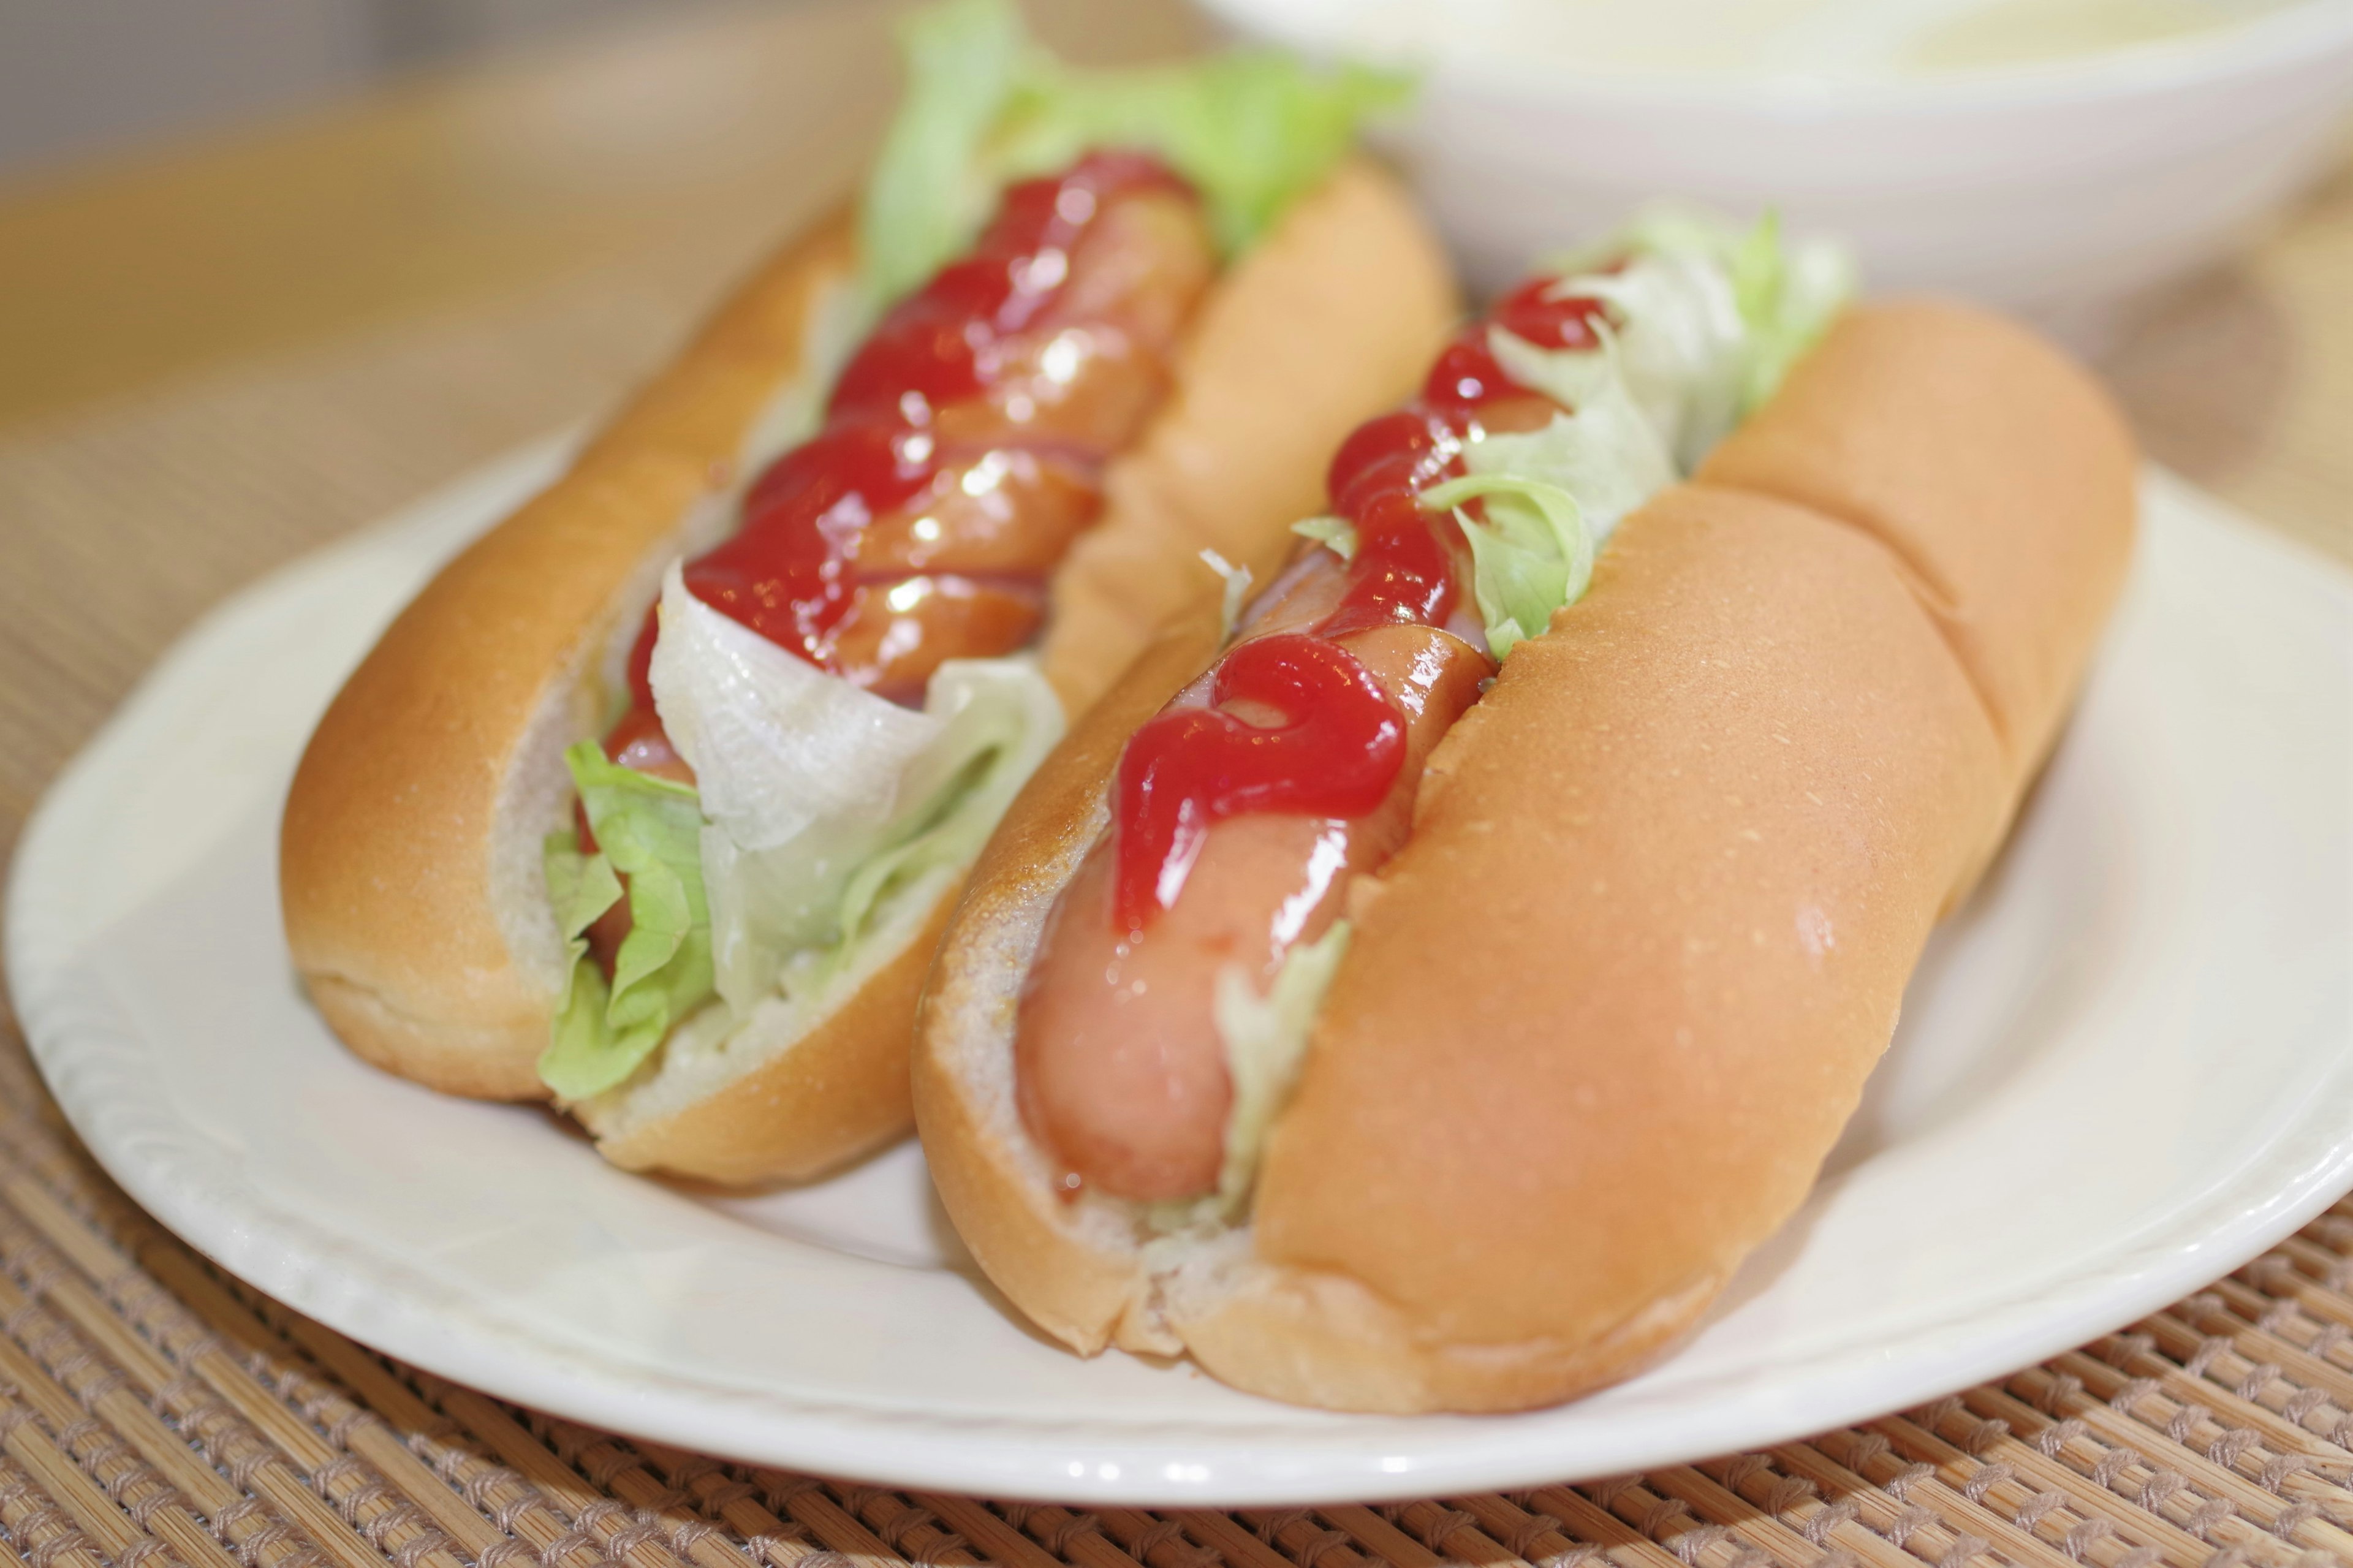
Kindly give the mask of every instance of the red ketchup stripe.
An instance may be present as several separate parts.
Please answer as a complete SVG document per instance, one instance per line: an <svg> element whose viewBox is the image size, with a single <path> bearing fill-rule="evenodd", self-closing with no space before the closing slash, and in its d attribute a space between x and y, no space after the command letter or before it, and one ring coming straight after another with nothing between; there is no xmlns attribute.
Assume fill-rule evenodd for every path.
<svg viewBox="0 0 2353 1568"><path fill-rule="evenodd" d="M1356 527L1356 542L1339 606L1310 630L1240 641L1227 652L1214 674L1210 706L1167 709L1136 731L1123 752L1116 782L1116 926L1141 932L1158 911L1174 906L1210 823L1228 816L1261 812L1356 819L1385 800L1406 760L1402 718L1338 639L1385 624L1443 625L1462 597L1468 552L1451 517L1434 516L1419 503L1419 492L1463 471L1461 453L1485 409L1544 395L1513 380L1493 355L1489 328L1496 325L1542 350L1597 348L1604 303L1589 297L1549 298L1557 280L1542 277L1521 286L1461 331L1440 354L1415 401L1358 427L1339 448L1326 479L1330 508ZM1282 721L1270 727L1218 709L1237 700L1276 710Z"/></svg>
<svg viewBox="0 0 2353 1568"><path fill-rule="evenodd" d="M1127 748L1116 784L1119 818L1137 852L1122 858L1114 918L1127 930L1141 930L1158 909L1172 906L1212 821L1250 812L1311 809L1317 815L1353 816L1370 812L1385 798L1406 753L1404 722L1366 668L1344 647L1319 636L1282 633L1241 643L1216 668L1212 703L1250 702L1284 715L1280 725L1256 725L1214 707L1172 710L1151 722L1159 743ZM1314 806L1300 807L1300 779L1314 776Z"/></svg>
<svg viewBox="0 0 2353 1568"><path fill-rule="evenodd" d="M855 566L860 535L869 522L920 495L943 471L933 426L938 412L988 392L990 349L1036 322L1060 294L1076 247L1118 196L1156 189L1190 196L1190 188L1156 160L1132 152L1093 152L1060 175L1008 187L996 217L973 248L891 310L842 371L828 405L826 423L816 437L776 460L749 488L738 532L682 568L686 586L701 600L821 668L844 674L832 642L861 580ZM649 665L655 622L650 610L628 667L633 700L650 708ZM964 650L975 658L1013 651L1009 647Z"/></svg>

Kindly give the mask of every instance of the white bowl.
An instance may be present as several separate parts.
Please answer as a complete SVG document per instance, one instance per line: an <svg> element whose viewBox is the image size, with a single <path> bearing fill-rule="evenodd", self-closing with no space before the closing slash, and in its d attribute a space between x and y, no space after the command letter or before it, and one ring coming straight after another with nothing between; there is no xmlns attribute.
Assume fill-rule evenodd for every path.
<svg viewBox="0 0 2353 1568"><path fill-rule="evenodd" d="M2338 127L2353 89L2353 2L2306 0L2232 28L2052 64L1898 79L1609 74L1524 56L1457 52L1421 60L1418 107L1390 140L1477 287L1499 286L1543 252L1606 229L1633 206L1663 195L1746 213L1775 205L1793 227L1839 234L1853 244L1873 287L1953 289L2078 326L2126 294L2215 258L2339 153ZM1355 52L1366 0L1205 0L1235 30L1322 58Z"/></svg>

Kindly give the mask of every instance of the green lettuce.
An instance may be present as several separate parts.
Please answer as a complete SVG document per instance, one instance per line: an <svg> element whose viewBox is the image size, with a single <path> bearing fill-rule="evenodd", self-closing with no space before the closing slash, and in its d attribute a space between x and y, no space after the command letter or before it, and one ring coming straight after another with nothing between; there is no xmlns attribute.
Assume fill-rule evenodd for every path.
<svg viewBox="0 0 2353 1568"><path fill-rule="evenodd" d="M1266 995L1258 994L1242 967L1229 963L1219 972L1213 994L1213 1018L1224 1049L1232 1095L1225 1131L1223 1161L1217 1190L1201 1198L1156 1202L1145 1206L1146 1227L1164 1234L1229 1222L1242 1210L1250 1194L1268 1130L1293 1089L1305 1057L1310 1030L1347 947L1352 931L1348 921L1338 920L1313 942L1297 943L1289 950Z"/></svg>
<svg viewBox="0 0 2353 1568"><path fill-rule="evenodd" d="M543 856L549 889L567 949L568 973L550 1045L537 1064L541 1079L564 1100L583 1100L621 1083L659 1044L673 1025L713 993L712 941L700 854L701 816L694 790L612 763L594 742L581 742L565 754L600 852L586 856L569 829L549 837ZM625 876L632 928L617 951L610 984L586 949L586 930L622 899Z"/></svg>
<svg viewBox="0 0 2353 1568"><path fill-rule="evenodd" d="M1317 941L1295 944L1288 952L1266 996L1256 994L1240 968L1229 965L1219 973L1213 1000L1214 1019L1225 1048L1232 1092L1217 1200L1228 1214L1237 1211L1249 1194L1269 1126L1290 1096L1304 1059L1310 1029L1346 950L1352 928L1346 920L1338 920Z"/></svg>
<svg viewBox="0 0 2353 1568"><path fill-rule="evenodd" d="M1770 397L1795 362L1818 341L1857 290L1859 279L1852 255L1841 247L1820 239L1792 246L1784 239L1778 212L1769 209L1746 227L1717 214L1665 203L1641 211L1611 238L1557 258L1554 265L1565 273L1583 272L1630 253L1704 267L1724 277L1738 325L1737 413L1745 416ZM1609 298L1611 286L1605 277L1576 279L1581 293L1588 281L1599 286L1590 290Z"/></svg>
<svg viewBox="0 0 2353 1568"><path fill-rule="evenodd" d="M1423 491L1420 503L1434 510L1451 509L1470 544L1473 559L1473 595L1482 616L1491 655L1500 662L1519 641L1542 634L1555 611L1581 598L1590 580L1595 551L1577 500L1568 490L1546 480L1508 473L1473 473ZM1472 500L1483 500L1484 521L1472 518L1463 507Z"/></svg>
<svg viewBox="0 0 2353 1568"><path fill-rule="evenodd" d="M889 923L883 915L894 899L940 869L968 865L1026 779L1062 731L1060 705L1031 661L1014 658L948 661L934 674L925 713L937 731L902 768L885 809L843 811L821 816L779 842L755 848L741 844L725 818L707 824L701 841L717 942L718 992L733 1011L743 1016L776 991L814 1005L839 976L858 969L866 937ZM748 760L742 755L705 751L714 776Z"/></svg>
<svg viewBox="0 0 2353 1568"><path fill-rule="evenodd" d="M1791 366L1823 336L1834 318L1857 291L1857 274L1851 256L1841 247L1820 244L1791 248L1781 242L1778 212L1768 211L1733 247L1729 261L1736 300L1751 336L1743 384L1741 413L1752 412L1777 391Z"/></svg>
<svg viewBox="0 0 2353 1568"><path fill-rule="evenodd" d="M908 16L901 29L908 79L901 110L882 146L862 206L860 236L867 284L885 302L920 284L971 241L1005 184L1066 166L1090 149L1116 146L1156 154L1200 191L1217 239L1229 254L1245 247L1345 155L1365 117L1402 103L1408 89L1399 77L1354 66L1320 73L1277 51L1240 50L1174 65L1091 70L1066 65L1030 44L1009 0L947 0Z"/></svg>
<svg viewBox="0 0 2353 1568"><path fill-rule="evenodd" d="M1224 582L1220 607L1220 643L1230 641L1249 602L1253 575L1249 566L1236 566L1215 549L1204 547L1197 556Z"/></svg>
<svg viewBox="0 0 2353 1568"><path fill-rule="evenodd" d="M1024 74L1029 47L1017 14L1001 0L950 0L907 16L898 28L907 78L900 109L886 135L865 191L860 215L860 247L866 280L878 300L892 300L922 282L965 245L986 219L996 189L976 173L977 152L1003 114Z"/></svg>
<svg viewBox="0 0 2353 1568"><path fill-rule="evenodd" d="M1467 476L1424 492L1423 504L1444 509L1483 499L1484 521L1457 511L1473 556L1473 594L1498 660L1585 592L1595 552L1623 516L1667 485L1778 384L1792 363L1820 337L1853 289L1853 271L1843 252L1823 244L1788 247L1771 214L1746 229L1709 216L1662 208L1644 215L1613 238L1556 262L1555 297L1594 297L1608 307L1598 348L1543 349L1495 326L1487 334L1495 358L1514 379L1547 394L1567 409L1533 432L1476 433L1463 452Z"/></svg>
<svg viewBox="0 0 2353 1568"><path fill-rule="evenodd" d="M854 967L856 950L877 911L892 897L941 868L964 868L976 858L1023 784L1061 732L1060 713L1040 682L981 678L969 670L965 677L974 695L953 715L934 757L953 760L954 772L913 810L894 825L888 842L859 865L843 888L836 918L831 968Z"/></svg>
<svg viewBox="0 0 2353 1568"><path fill-rule="evenodd" d="M1357 530L1347 519L1339 516L1324 515L1300 521L1290 525L1293 534L1311 540L1330 549L1344 562L1352 562L1359 544Z"/></svg>
<svg viewBox="0 0 2353 1568"><path fill-rule="evenodd" d="M1676 479L1676 468L1658 426L1637 403L1624 375L1618 337L1604 328L1602 352L1542 352L1498 330L1490 334L1498 358L1515 378L1550 393L1567 408L1532 432L1482 432L1464 450L1465 468L1473 474L1504 473L1545 480L1574 494L1588 531L1599 547L1623 517Z"/></svg>

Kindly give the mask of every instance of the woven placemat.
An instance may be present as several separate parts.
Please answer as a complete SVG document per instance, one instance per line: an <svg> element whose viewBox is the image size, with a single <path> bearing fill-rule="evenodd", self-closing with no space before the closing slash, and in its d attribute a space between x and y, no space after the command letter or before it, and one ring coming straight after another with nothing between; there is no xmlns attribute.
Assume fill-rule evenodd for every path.
<svg viewBox="0 0 2353 1568"><path fill-rule="evenodd" d="M1068 1508L939 1496L730 1464L615 1436L506 1404L383 1357L222 1276L122 1197L63 1129L13 1037L0 1053L0 1568L848 1568L844 1562L1055 1568L1431 1568L1441 1563L1681 1568L1824 1564L2297 1564L2353 1559L2353 1200L2230 1278L2122 1331L2027 1370L1919 1408L1781 1447L1592 1483L1372 1506L1191 1510Z"/></svg>

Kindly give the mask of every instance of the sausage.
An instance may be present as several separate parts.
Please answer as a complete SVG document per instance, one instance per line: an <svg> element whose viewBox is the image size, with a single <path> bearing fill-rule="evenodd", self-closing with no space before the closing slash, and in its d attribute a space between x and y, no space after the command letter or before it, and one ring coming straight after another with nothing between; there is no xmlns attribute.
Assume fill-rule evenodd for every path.
<svg viewBox="0 0 2353 1568"><path fill-rule="evenodd" d="M828 662L848 681L906 706L920 706L932 673L946 659L976 657L1026 646L1040 629L1046 612L1044 585L1024 572L998 579L934 573L913 574L883 583L860 583L852 592L849 609L825 643Z"/></svg>
<svg viewBox="0 0 2353 1568"><path fill-rule="evenodd" d="M1372 814L1351 819L1277 814L1238 815L1212 825L1186 882L1185 896L1144 931L1124 930L1114 917L1115 841L1109 836L1093 848L1055 908L1020 1004L1015 1047L1020 1111L1031 1132L1063 1163L1066 1190L1083 1184L1134 1200L1175 1199L1214 1190L1219 1175L1231 1090L1212 1003L1219 972L1238 963L1257 993L1266 993L1293 943L1317 939L1342 912L1347 880L1383 863L1406 840L1421 770L1431 746L1473 701L1494 667L1482 652L1447 631L1413 624L1376 627L1340 638L1406 721L1406 760L1386 798ZM1313 573L1283 596L1311 604L1324 596ZM1279 725L1281 714L1230 710L1252 724ZM1289 624L1290 616L1271 613L1261 624L1271 632Z"/></svg>
<svg viewBox="0 0 2353 1568"><path fill-rule="evenodd" d="M846 547L855 584L851 605L824 649L826 666L857 684L903 702L919 702L930 675L945 658L997 656L1031 642L1044 619L1044 583L1075 538L1101 512L1100 466L1133 441L1174 380L1170 362L1184 320L1214 277L1214 257L1196 203L1167 191L1146 189L1114 197L1067 260L1068 277L1038 321L982 354L983 392L935 412L929 434L944 468L920 495L871 521Z"/></svg>
<svg viewBox="0 0 2353 1568"><path fill-rule="evenodd" d="M862 530L857 542L857 569L875 579L927 573L998 574L1028 570L1059 558L1098 513L1102 497L1090 466L1060 453L1001 446L944 470L919 502L890 510Z"/></svg>

